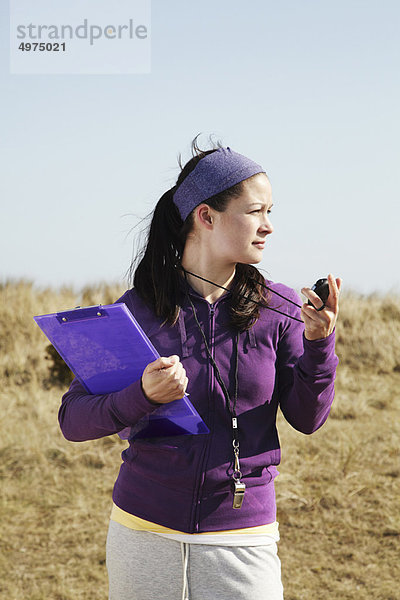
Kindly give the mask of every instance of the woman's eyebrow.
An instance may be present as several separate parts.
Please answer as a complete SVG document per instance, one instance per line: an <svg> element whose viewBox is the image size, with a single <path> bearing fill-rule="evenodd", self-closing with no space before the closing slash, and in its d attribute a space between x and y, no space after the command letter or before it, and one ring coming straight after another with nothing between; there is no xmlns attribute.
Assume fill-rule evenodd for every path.
<svg viewBox="0 0 400 600"><path fill-rule="evenodd" d="M258 201L260 202L253 202L249 204L249 207L256 205L266 206L266 203L264 202ZM270 209L273 207L273 203L272 202L269 206L269 210Z"/></svg>

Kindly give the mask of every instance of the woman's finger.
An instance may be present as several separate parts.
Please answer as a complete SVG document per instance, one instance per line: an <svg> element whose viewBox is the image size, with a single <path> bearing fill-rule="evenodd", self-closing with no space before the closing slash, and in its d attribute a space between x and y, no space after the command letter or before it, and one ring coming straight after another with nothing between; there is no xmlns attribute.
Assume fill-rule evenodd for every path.
<svg viewBox="0 0 400 600"><path fill-rule="evenodd" d="M311 320L312 322L316 324L320 322L321 320L321 312L317 311L311 306L307 304L303 304L301 311L302 316L306 318Z"/></svg>
<svg viewBox="0 0 400 600"><path fill-rule="evenodd" d="M188 383L188 379L186 376L181 380L180 385L180 389L182 390L182 394L183 394L187 391L186 390Z"/></svg>
<svg viewBox="0 0 400 600"><path fill-rule="evenodd" d="M171 373L171 379L175 382L179 384L180 380L181 381L184 369L182 363L180 362L175 365L174 364L174 369Z"/></svg>
<svg viewBox="0 0 400 600"><path fill-rule="evenodd" d="M310 288L306 287L305 287L301 289L301 293L305 296L307 297L307 298L312 304L317 309L323 306L323 302L319 296Z"/></svg>
<svg viewBox="0 0 400 600"><path fill-rule="evenodd" d="M328 298L326 302L326 306L333 310L336 314L338 312L339 298L341 283L341 278L335 279L332 273L328 274L329 294Z"/></svg>
<svg viewBox="0 0 400 600"><path fill-rule="evenodd" d="M146 367L146 372L151 373L159 371L170 368L176 361L179 361L179 356L173 355L169 357L160 357L154 361L149 363Z"/></svg>

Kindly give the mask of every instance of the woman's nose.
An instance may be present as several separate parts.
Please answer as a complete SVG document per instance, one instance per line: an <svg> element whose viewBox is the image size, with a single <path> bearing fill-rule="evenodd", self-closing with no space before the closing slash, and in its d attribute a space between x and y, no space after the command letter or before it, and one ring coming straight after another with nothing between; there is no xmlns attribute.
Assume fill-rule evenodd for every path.
<svg viewBox="0 0 400 600"><path fill-rule="evenodd" d="M264 218L263 223L260 227L260 230L267 233L268 234L272 233L274 230L274 228L269 218L267 217Z"/></svg>

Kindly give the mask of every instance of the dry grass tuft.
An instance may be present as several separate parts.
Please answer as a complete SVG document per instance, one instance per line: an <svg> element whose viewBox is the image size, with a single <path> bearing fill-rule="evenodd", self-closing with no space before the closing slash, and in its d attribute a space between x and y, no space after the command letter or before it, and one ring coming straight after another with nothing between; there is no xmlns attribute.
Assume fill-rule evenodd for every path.
<svg viewBox="0 0 400 600"><path fill-rule="evenodd" d="M340 360L336 385L336 398L331 415L323 428L310 437L292 430L280 415L278 423L283 451L280 477L276 480L278 509L282 540L280 546L286 600L336 600L359 599L394 600L398 598L400 517L398 512L400 466L399 455L400 319L399 298L373 296L366 297L343 293L340 318L337 328L337 350ZM1 284L0 347L1 408L0 477L2 481L0 555L0 597L10 600L96 600L107 596L105 545L112 487L118 471L121 451L127 445L116 436L76 445L65 441L58 428L57 415L62 389L55 387L49 371L52 361L47 358L47 340L33 321L32 316L83 305L114 302L123 291L120 287L104 284L75 292L71 289L37 289L29 282L15 281Z"/></svg>

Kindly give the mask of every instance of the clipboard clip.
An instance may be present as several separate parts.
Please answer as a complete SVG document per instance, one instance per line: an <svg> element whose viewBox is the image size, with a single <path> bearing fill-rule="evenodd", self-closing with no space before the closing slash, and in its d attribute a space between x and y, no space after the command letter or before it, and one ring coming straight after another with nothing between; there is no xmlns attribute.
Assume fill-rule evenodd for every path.
<svg viewBox="0 0 400 600"><path fill-rule="evenodd" d="M59 323L63 324L68 323L80 321L84 321L90 319L97 319L103 317L108 317L108 312L100 305L95 305L97 306L85 307L86 308L76 307L75 309L67 311L63 311L56 314L56 317Z"/></svg>

